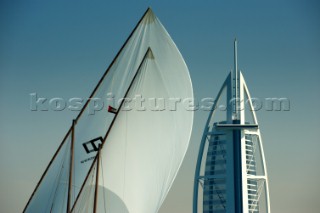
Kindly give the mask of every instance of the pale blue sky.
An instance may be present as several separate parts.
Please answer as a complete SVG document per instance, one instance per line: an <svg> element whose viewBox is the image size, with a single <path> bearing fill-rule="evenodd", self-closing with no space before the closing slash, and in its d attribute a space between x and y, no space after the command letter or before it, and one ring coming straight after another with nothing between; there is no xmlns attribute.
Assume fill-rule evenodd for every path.
<svg viewBox="0 0 320 213"><path fill-rule="evenodd" d="M291 101L291 110L287 112L261 111L257 112L259 123L261 127L270 181L271 208L274 213L287 213L316 212L320 207L319 197L320 161L319 146L320 116L318 111L320 103L319 93L320 89L320 3L315 0L270 0L266 1L248 0L208 0L150 1L144 0L110 1L68 1L18 0L1 0L0 5L0 135L1 144L0 159L0 212L10 213L21 212L46 166L77 113L69 111L57 112L30 112L30 93L36 92L42 97L87 97L147 7L151 6L178 46L189 68L196 98L215 97L229 71L233 66L233 39L237 36L239 43L239 68L242 70L252 96L260 98L277 97L288 97ZM208 112L196 112L192 138L186 158L173 187L160 213L191 213L193 178L199 143Z"/></svg>

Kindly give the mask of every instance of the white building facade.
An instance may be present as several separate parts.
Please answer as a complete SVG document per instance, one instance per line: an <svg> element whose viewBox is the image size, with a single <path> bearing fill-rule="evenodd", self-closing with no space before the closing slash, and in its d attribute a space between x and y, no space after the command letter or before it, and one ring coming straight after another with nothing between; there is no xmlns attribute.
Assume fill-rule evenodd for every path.
<svg viewBox="0 0 320 213"><path fill-rule="evenodd" d="M207 121L201 142L199 152L195 175L194 192L193 213L270 213L270 207L268 183L266 165L260 131L250 94L242 74L237 67L237 41L235 41L234 48L234 69L228 76L219 92Z"/></svg>

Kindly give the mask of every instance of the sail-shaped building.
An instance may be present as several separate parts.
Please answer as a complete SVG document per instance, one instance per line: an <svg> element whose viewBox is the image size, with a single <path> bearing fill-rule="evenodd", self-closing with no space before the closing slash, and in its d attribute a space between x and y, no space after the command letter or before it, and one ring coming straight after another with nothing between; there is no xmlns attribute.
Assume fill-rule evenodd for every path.
<svg viewBox="0 0 320 213"><path fill-rule="evenodd" d="M267 171L260 131L255 112L255 106L251 99L248 89L241 71L238 70L237 59L237 42L235 39L234 46L234 68L227 77L215 100L206 124L200 146L195 174L194 185L193 213L270 213L270 208Z"/></svg>
<svg viewBox="0 0 320 213"><path fill-rule="evenodd" d="M80 212L91 213L103 212L114 213L156 213L167 195L185 155L189 143L193 120L193 112L184 110L183 105L177 104L174 110L167 109L163 110L151 106L150 102L154 103L157 99L166 100L170 98L193 98L193 91L188 69L182 56L168 33L152 11L148 9L144 14L107 69L73 123L43 174L23 211L25 213L76 213ZM136 98L144 99L144 106L134 104ZM101 106L101 100L105 104L97 110L97 106Z"/></svg>

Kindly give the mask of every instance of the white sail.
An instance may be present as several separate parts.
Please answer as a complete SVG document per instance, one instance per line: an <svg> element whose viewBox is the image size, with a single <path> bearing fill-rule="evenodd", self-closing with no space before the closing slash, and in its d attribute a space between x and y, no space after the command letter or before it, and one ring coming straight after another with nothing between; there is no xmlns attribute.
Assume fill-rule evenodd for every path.
<svg viewBox="0 0 320 213"><path fill-rule="evenodd" d="M79 194L81 188L96 155L97 147L105 141L102 152L102 158L104 175L103 188L119 198L129 212L150 213L158 210L168 191L181 164L189 143L194 113L186 110L181 102L170 102L171 98L175 100L187 98L193 98L192 86L187 67L180 53L169 35L150 9L148 9L97 86L84 110L77 118L74 134L74 160L71 202L72 206ZM63 158L63 149L70 153L71 129L47 169L23 212L66 212L66 205L68 181L60 178L52 178L59 172L68 178L68 170L60 165L69 165L69 158ZM107 138L107 133L115 116L106 109L110 105L116 109L121 105L119 99L123 98L131 83L132 85L126 98L133 98L138 95L145 99L146 111L137 110L134 105L132 111L125 111L118 109L118 114ZM150 107L148 98L164 98L167 105L164 111L152 111L153 103ZM64 191L59 194L55 193L54 184L64 187ZM112 204L107 212L121 213L118 209L113 210ZM150 48L152 57L143 58ZM150 181L156 185L150 188ZM139 70L136 80L132 81ZM118 184L125 184L117 189ZM154 193L151 203L151 193ZM135 182L139 179L144 182ZM148 194L143 190L149 190ZM103 107L100 105L103 100ZM107 197L106 202L110 201Z"/></svg>

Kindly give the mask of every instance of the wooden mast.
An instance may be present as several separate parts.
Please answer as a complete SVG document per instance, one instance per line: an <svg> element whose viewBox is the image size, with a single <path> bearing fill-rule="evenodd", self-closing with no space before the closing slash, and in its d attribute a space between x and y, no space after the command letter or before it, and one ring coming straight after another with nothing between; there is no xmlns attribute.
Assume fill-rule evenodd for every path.
<svg viewBox="0 0 320 213"><path fill-rule="evenodd" d="M96 213L97 212L97 208L98 192L99 178L100 162L100 154L101 146L99 146L98 150L97 159L97 163L96 176L95 189L94 200L94 204L93 213Z"/></svg>
<svg viewBox="0 0 320 213"><path fill-rule="evenodd" d="M68 191L68 197L67 204L66 213L69 213L70 211L71 196L72 190L72 182L73 174L74 156L74 136L76 120L73 120L72 125L71 138L70 155L70 159L69 174Z"/></svg>

